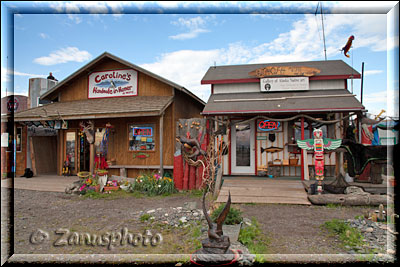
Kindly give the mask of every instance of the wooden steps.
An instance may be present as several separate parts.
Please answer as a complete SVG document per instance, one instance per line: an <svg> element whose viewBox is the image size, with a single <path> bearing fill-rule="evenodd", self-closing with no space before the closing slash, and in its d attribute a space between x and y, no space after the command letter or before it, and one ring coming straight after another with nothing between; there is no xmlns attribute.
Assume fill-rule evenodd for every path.
<svg viewBox="0 0 400 267"><path fill-rule="evenodd" d="M301 180L296 181L290 180L259 179L249 178L238 178L236 177L232 179L225 179L216 202L226 202L228 197L228 192L230 192L232 203L265 203L288 204L292 204L311 205L307 197L307 194L301 181Z"/></svg>

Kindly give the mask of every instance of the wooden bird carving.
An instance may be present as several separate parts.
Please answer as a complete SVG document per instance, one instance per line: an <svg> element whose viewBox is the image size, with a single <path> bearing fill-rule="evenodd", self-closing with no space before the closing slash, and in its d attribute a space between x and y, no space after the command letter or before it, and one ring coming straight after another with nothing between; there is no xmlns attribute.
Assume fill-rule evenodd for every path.
<svg viewBox="0 0 400 267"><path fill-rule="evenodd" d="M203 208L203 212L207 221L209 227L208 234L209 239L220 241L222 240L223 232L222 227L225 220L229 212L231 203L231 197L230 192L229 190L229 195L227 203L226 203L224 208L219 215L217 219L217 224L213 223L210 217L207 212L205 205L205 198L207 191L205 190L202 201Z"/></svg>
<svg viewBox="0 0 400 267"><path fill-rule="evenodd" d="M177 136L176 138L176 142L177 141L183 145L185 149L192 150L192 154L188 156L191 160L192 159L196 160L197 156L201 154L201 155L206 156L206 152L200 148L202 147L197 139L191 139L179 136Z"/></svg>

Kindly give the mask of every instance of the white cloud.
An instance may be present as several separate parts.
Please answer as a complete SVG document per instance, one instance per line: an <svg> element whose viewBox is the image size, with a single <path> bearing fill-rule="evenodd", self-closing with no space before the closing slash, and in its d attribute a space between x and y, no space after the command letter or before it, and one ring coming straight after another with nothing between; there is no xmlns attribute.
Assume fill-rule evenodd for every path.
<svg viewBox="0 0 400 267"><path fill-rule="evenodd" d="M35 74L27 73L16 71L10 70L4 67L2 67L1 70L1 78L2 82L8 82L10 81L9 76L13 76L11 75L18 76L26 76L32 78L30 77L35 77L44 78L47 76L45 75Z"/></svg>
<svg viewBox="0 0 400 267"><path fill-rule="evenodd" d="M207 32L209 32L209 30L205 29L206 23L213 19L215 17L213 16L207 16L203 18L204 17L197 16L199 17L190 18L186 19L181 17L177 21L173 21L172 24L181 27L185 28L190 31L172 36L168 37L175 40L183 40L196 38L199 34Z"/></svg>
<svg viewBox="0 0 400 267"><path fill-rule="evenodd" d="M85 51L80 51L78 48L74 47L66 47L68 48L63 48L59 50L52 52L49 56L45 56L34 59L34 62L41 65L52 65L69 62L83 62L88 60L92 58L92 56L89 52Z"/></svg>
<svg viewBox="0 0 400 267"><path fill-rule="evenodd" d="M369 71L364 71L364 76L374 75L383 73L383 71L381 70L367 70Z"/></svg>
<svg viewBox="0 0 400 267"><path fill-rule="evenodd" d="M39 36L44 39L50 38L49 37L47 34L43 33L39 33Z"/></svg>
<svg viewBox="0 0 400 267"><path fill-rule="evenodd" d="M386 110L384 115L388 116L397 117L399 116L399 99L398 94L399 96L399 89L395 90L385 90L377 92L366 94L363 99L363 103L367 108L369 113L376 115L378 115L382 109Z"/></svg>

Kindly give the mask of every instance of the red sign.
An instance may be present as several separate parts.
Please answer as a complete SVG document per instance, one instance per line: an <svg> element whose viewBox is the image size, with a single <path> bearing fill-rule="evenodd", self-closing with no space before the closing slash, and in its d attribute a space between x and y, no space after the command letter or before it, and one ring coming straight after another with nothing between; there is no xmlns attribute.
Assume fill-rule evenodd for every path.
<svg viewBox="0 0 400 267"><path fill-rule="evenodd" d="M280 124L280 122L265 120L264 121L260 121L258 125L259 130L264 131L270 131L277 130L279 128Z"/></svg>
<svg viewBox="0 0 400 267"><path fill-rule="evenodd" d="M133 129L133 136L152 136L152 128L150 127L138 127Z"/></svg>

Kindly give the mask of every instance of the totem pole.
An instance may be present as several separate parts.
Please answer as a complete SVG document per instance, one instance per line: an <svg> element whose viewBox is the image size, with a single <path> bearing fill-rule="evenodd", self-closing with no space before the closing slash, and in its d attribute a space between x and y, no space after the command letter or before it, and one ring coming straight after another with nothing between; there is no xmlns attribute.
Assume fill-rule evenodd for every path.
<svg viewBox="0 0 400 267"><path fill-rule="evenodd" d="M314 150L315 175L317 182L316 182L318 194L322 194L323 190L324 168L324 149L333 150L340 147L342 140L340 139L335 139L323 138L323 133L321 129L315 129L313 132L314 139L297 140L297 145L301 148L307 150Z"/></svg>

